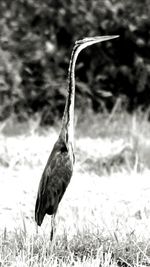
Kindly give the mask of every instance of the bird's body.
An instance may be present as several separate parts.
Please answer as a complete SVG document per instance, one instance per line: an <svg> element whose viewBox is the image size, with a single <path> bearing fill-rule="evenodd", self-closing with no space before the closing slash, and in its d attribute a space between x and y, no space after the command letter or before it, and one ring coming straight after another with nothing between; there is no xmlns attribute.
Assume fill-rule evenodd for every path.
<svg viewBox="0 0 150 267"><path fill-rule="evenodd" d="M67 187L70 181L73 171L73 160L64 141L63 141L60 136L58 140L55 144L48 160L45 168L40 182L38 195L37 197L36 206L35 210L36 210L35 218L38 225L40 226L46 213L50 215L55 214L57 210L59 202L60 202Z"/></svg>
<svg viewBox="0 0 150 267"><path fill-rule="evenodd" d="M97 37L85 38L76 42L73 49L70 62L68 74L68 94L65 107L60 134L53 148L43 173L39 186L35 208L35 220L39 226L42 224L45 214L51 215L55 215L57 211L58 206L62 198L69 183L73 173L74 155L74 110L75 88L75 65L77 57L81 50L93 44L103 41L105 41L116 38L118 36L103 36ZM51 231L51 240L53 235Z"/></svg>

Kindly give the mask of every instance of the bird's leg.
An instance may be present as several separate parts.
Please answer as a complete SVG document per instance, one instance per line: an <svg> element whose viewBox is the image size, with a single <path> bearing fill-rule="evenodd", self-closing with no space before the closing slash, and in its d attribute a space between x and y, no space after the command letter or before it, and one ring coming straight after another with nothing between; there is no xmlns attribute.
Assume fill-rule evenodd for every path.
<svg viewBox="0 0 150 267"><path fill-rule="evenodd" d="M54 254L53 253L54 246L55 240L56 227L55 218L56 213L52 215L51 218L51 225L50 240L50 255Z"/></svg>
<svg viewBox="0 0 150 267"><path fill-rule="evenodd" d="M36 225L36 233L38 236L38 225Z"/></svg>
<svg viewBox="0 0 150 267"><path fill-rule="evenodd" d="M56 214L53 214L51 217L51 227L50 240L52 242L54 235L56 231L55 217Z"/></svg>

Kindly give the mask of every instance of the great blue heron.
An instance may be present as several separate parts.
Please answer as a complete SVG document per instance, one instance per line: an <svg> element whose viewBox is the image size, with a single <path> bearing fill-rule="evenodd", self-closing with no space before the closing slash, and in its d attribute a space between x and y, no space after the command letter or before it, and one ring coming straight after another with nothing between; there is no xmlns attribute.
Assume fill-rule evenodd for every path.
<svg viewBox="0 0 150 267"><path fill-rule="evenodd" d="M54 221L58 206L70 181L73 171L73 167L75 159L74 154L74 110L75 88L75 65L78 55L80 51L89 46L100 42L110 40L115 38L119 36L97 36L95 37L90 37L79 40L75 42L71 56L68 73L68 94L62 121L62 125L60 133L58 139L55 144L50 155L43 173L39 186L35 208L35 219L39 227L42 224L45 214L52 215L51 224L51 241L53 236Z"/></svg>

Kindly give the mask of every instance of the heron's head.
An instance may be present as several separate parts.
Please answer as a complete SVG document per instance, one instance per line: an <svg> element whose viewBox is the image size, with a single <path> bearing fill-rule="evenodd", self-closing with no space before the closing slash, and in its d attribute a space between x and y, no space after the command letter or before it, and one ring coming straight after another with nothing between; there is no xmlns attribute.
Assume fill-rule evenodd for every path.
<svg viewBox="0 0 150 267"><path fill-rule="evenodd" d="M75 46L79 47L79 49L80 51L85 48L91 45L105 41L106 41L117 38L120 36L118 35L112 35L108 36L103 36L87 37L82 39L75 42Z"/></svg>

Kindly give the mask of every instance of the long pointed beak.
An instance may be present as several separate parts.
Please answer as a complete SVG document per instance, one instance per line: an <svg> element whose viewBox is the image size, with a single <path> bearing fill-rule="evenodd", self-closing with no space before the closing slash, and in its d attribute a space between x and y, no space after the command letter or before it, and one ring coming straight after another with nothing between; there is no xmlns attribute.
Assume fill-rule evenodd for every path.
<svg viewBox="0 0 150 267"><path fill-rule="evenodd" d="M107 35L109 36L105 35L107 36L100 36L90 37L84 38L81 40L76 41L76 42L77 45L81 45L86 43L87 45L89 42L89 45L105 41L111 40L119 37L119 35L109 35L111 36Z"/></svg>

